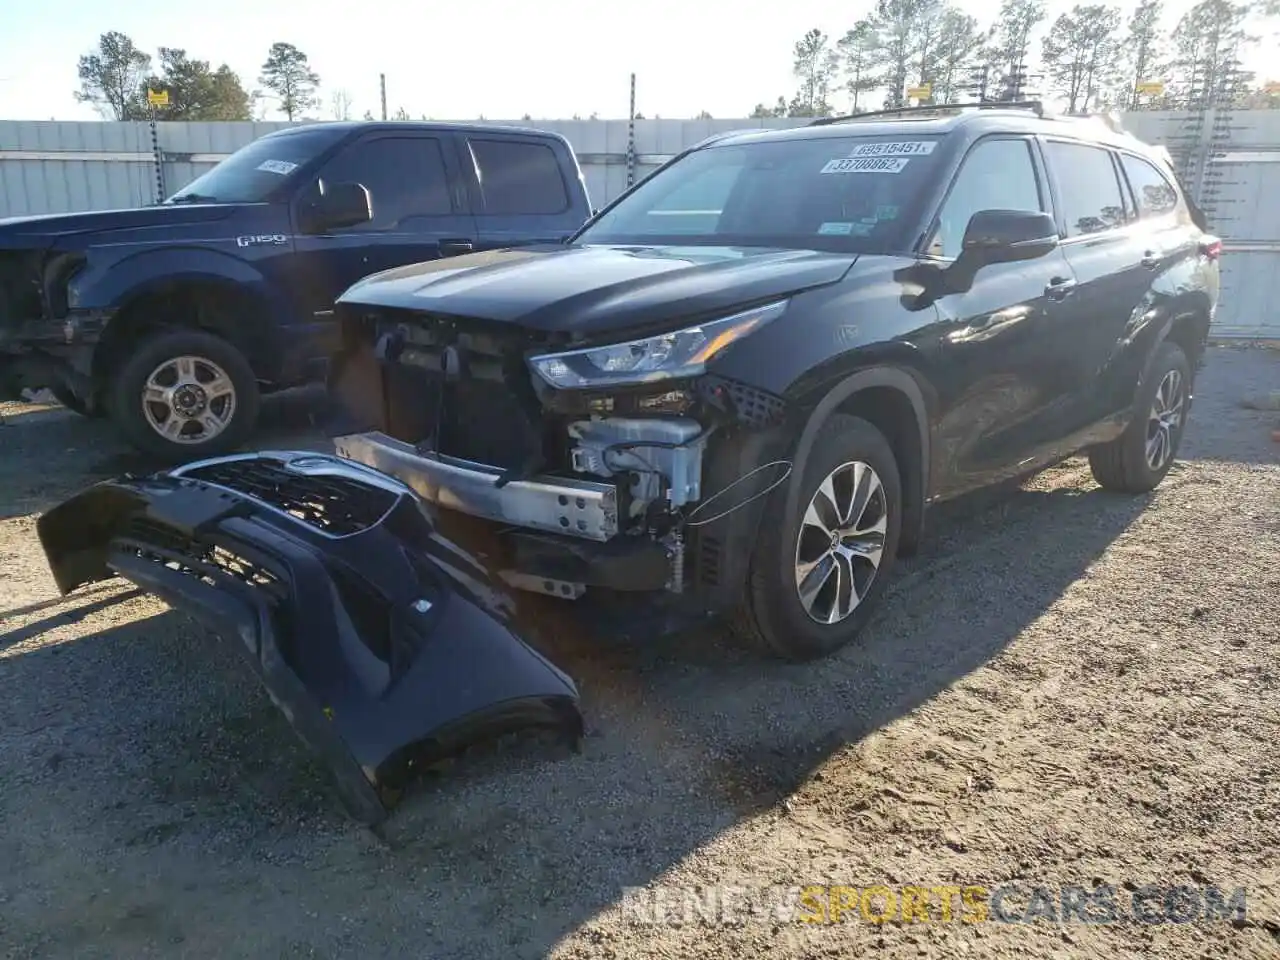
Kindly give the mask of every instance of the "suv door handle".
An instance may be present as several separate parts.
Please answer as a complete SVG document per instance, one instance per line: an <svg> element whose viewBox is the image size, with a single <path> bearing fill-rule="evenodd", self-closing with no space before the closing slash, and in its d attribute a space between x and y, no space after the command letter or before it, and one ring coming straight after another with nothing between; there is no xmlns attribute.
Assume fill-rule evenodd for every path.
<svg viewBox="0 0 1280 960"><path fill-rule="evenodd" d="M1139 263L1145 268L1150 269L1155 269L1160 265L1162 257L1159 252L1151 250L1146 250Z"/></svg>
<svg viewBox="0 0 1280 960"><path fill-rule="evenodd" d="M473 251L474 247L472 241L465 239L446 239L439 242L440 249L443 256L450 256L468 253Z"/></svg>
<svg viewBox="0 0 1280 960"><path fill-rule="evenodd" d="M1078 282L1074 279L1065 277L1052 277L1045 287L1045 293L1049 300L1060 301L1066 298L1076 286Z"/></svg>

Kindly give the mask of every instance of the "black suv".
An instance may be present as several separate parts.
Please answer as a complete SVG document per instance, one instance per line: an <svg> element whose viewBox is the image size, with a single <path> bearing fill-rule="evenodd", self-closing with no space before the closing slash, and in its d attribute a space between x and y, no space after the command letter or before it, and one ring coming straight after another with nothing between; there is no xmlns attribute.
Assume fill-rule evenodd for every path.
<svg viewBox="0 0 1280 960"><path fill-rule="evenodd" d="M340 349L331 366L331 388L349 420L333 430L339 457L291 451L217 457L153 476L103 483L40 517L39 533L61 589L121 574L214 625L243 651L304 738L326 757L353 812L376 820L413 764L498 729L537 723L581 737L576 687L512 633L507 584L633 617L639 614L729 614L742 632L783 657L807 658L833 651L859 633L899 556L919 541L927 505L1086 450L1101 485L1135 493L1158 485L1177 453L1218 292L1219 248L1159 152L1098 122L1059 120L1007 106L840 119L797 130L727 134L687 151L605 209L566 243L483 252L380 272L338 298ZM497 523L480 559L443 538L430 504Z"/></svg>
<svg viewBox="0 0 1280 960"><path fill-rule="evenodd" d="M380 366L344 392L375 430L338 437L338 453L396 475L442 506L503 523L510 550L504 575L515 586L576 598L592 589L664 592L705 611L732 611L742 630L786 657L822 655L850 641L863 625L898 556L916 546L928 504L1086 452L1096 478L1107 489L1141 493L1158 485L1176 455L1219 289L1219 243L1183 192L1164 154L1096 119L1052 118L1035 108L910 111L827 120L799 129L721 135L688 150L603 210L565 245L459 258L368 277L339 299L350 371L376 355Z"/></svg>
<svg viewBox="0 0 1280 960"><path fill-rule="evenodd" d="M1154 488L1172 465L1187 420L1192 385L1218 299L1220 243L1181 188L1164 151L1144 144L1099 118L1056 118L1029 106L904 111L819 121L805 128L720 135L687 150L603 210L566 244L457 258L368 277L339 298L347 355L350 407L364 406L366 431L337 437L338 453L395 475L444 507L500 522L510 548L503 575L515 586L576 598L594 588L675 597L703 612L732 612L741 630L785 657L809 657L835 650L858 634L899 556L917 545L928 505L1084 452L1103 488L1136 493Z"/></svg>

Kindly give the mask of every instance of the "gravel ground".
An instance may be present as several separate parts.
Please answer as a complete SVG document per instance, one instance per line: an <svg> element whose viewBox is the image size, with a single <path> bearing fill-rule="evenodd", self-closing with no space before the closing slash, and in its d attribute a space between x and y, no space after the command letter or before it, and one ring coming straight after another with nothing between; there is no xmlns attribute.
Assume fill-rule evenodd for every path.
<svg viewBox="0 0 1280 960"><path fill-rule="evenodd" d="M0 905L0 953L12 957L453 957L918 956L1274 957L1280 954L1280 798L1280 666L1280 446L1270 440L1277 414L1240 409L1240 397L1280 386L1280 353L1216 348L1204 373L1182 463L1154 495L1132 499L1101 493L1076 460L1020 486L939 508L921 554L904 566L863 644L819 665L780 666L743 654L712 632L624 645L553 620L546 651L580 681L592 729L581 756L523 739L480 751L414 791L378 834L353 826L336 810L320 770L227 647L155 599L114 583L58 599L34 535L34 516L87 481L138 467L102 427L52 407L0 406ZM1247 887L1247 917L1194 923L946 922L870 922L856 910L840 924L805 924L780 912L735 922L641 923L622 888L691 885L998 885L1116 887L1122 908L1143 885ZM305 398L273 403L263 445L308 444Z"/></svg>

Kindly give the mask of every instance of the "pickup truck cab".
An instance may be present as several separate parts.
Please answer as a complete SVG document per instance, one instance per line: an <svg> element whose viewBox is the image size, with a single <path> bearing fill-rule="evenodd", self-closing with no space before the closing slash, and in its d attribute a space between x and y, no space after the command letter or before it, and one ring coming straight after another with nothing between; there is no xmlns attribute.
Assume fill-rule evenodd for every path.
<svg viewBox="0 0 1280 960"><path fill-rule="evenodd" d="M49 387L65 405L87 415L107 414L134 446L167 460L186 460L232 449L250 437L263 393L321 378L334 345L333 305L341 293L364 276L399 266L472 252L565 240L591 215L585 183L570 144L557 134L518 128L399 121L304 124L269 134L237 151L160 205L145 208L0 220L0 396L17 396L23 388Z"/></svg>

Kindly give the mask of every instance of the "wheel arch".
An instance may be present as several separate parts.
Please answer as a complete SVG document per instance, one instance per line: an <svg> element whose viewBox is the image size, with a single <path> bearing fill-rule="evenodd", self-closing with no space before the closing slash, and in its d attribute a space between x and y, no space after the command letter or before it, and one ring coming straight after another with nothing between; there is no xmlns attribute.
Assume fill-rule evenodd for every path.
<svg viewBox="0 0 1280 960"><path fill-rule="evenodd" d="M830 416L837 413L849 414L869 421L886 436L898 462L902 484L903 510L900 543L900 552L909 553L919 544L930 486L931 438L928 392L919 375L911 369L892 365L878 365L857 370L835 383L816 401L792 452L793 478L801 473L820 430ZM797 482L788 485L784 510L787 524L794 523L800 509L801 485Z"/></svg>
<svg viewBox="0 0 1280 960"><path fill-rule="evenodd" d="M1151 374L1151 367L1164 343L1171 343L1179 347L1187 358L1192 372L1192 383L1189 387L1188 400L1192 399L1195 373L1204 362L1211 323L1211 305L1206 295L1186 298L1180 305L1181 309L1169 316L1150 340L1150 346L1141 357L1141 366L1133 387L1130 415L1136 415L1138 401Z"/></svg>
<svg viewBox="0 0 1280 960"><path fill-rule="evenodd" d="M93 359L92 375L95 391L101 391L111 370L116 369L132 344L153 333L173 329L193 329L216 335L232 344L244 355L260 380L271 380L276 376L271 339L270 308L261 294L233 280L214 275L196 275L177 278L159 279L133 290L122 302L104 332Z"/></svg>

